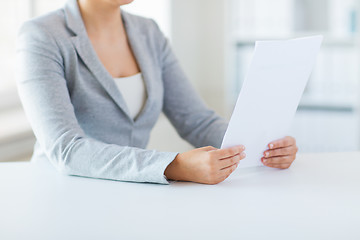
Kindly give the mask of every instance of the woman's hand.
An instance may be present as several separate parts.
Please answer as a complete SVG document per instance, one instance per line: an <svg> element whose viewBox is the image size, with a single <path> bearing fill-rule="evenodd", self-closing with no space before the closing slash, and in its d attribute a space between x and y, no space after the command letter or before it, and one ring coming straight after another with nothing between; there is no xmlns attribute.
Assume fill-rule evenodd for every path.
<svg viewBox="0 0 360 240"><path fill-rule="evenodd" d="M244 159L246 155L243 151L245 150L245 146L239 146L226 149L219 149L210 146L196 149L183 153L178 154L174 161L167 167L164 174L169 179L183 181L189 181L207 184L216 184L225 180L237 167L240 160Z"/></svg>
<svg viewBox="0 0 360 240"><path fill-rule="evenodd" d="M296 140L292 137L287 136L285 138L271 142L268 146L270 148L264 152L264 157L261 159L264 165L270 167L276 168L285 169L289 168L295 159L298 148L296 145Z"/></svg>

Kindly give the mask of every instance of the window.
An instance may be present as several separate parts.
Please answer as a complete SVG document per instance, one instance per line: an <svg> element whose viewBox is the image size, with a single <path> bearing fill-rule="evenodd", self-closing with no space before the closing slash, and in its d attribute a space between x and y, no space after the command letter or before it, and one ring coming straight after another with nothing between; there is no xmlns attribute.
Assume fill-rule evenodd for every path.
<svg viewBox="0 0 360 240"><path fill-rule="evenodd" d="M360 124L358 107L359 82L360 78L358 69L360 64L358 33L359 3L355 0L260 0L233 0L233 37L236 44L233 47L235 54L233 58L234 66L234 76L229 85L229 91L232 98L229 102L234 102L241 87L241 82L245 76L253 50L254 42L260 39L275 39L292 38L320 34L324 35L325 39L315 68L301 101L294 123L292 134L296 136L303 151L307 152L330 151L354 151L360 148Z"/></svg>

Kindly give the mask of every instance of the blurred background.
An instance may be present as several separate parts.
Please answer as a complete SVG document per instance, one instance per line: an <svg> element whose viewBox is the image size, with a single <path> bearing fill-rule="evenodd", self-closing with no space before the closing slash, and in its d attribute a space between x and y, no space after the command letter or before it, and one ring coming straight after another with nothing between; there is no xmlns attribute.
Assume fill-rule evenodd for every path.
<svg viewBox="0 0 360 240"><path fill-rule="evenodd" d="M359 37L360 9L360 0L200 0L137 0L123 8L127 11L155 19L171 42L174 50L191 82L208 105L223 117L229 119L246 73L256 40L265 40L284 39L322 34L325 38L317 63L299 106L290 134L296 137L301 152L359 151L360 145L360 126L359 91L360 41ZM23 112L17 93L14 77L15 53L15 42L17 31L22 22L63 6L66 0L2 0L0 11L0 135L0 161L25 161L30 159L35 138ZM193 148L177 136L176 132L163 115L153 131L148 148L169 151L185 151Z"/></svg>

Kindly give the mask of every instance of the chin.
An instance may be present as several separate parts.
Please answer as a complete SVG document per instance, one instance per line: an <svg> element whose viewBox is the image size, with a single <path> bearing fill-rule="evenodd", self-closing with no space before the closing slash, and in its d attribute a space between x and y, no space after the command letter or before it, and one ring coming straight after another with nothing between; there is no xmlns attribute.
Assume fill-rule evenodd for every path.
<svg viewBox="0 0 360 240"><path fill-rule="evenodd" d="M109 0L120 6L128 4L134 1L135 0Z"/></svg>

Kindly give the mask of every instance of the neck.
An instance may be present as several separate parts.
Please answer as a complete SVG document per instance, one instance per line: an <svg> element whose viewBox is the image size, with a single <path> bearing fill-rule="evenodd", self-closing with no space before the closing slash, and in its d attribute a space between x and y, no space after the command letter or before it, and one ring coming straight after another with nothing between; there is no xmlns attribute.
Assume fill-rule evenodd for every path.
<svg viewBox="0 0 360 240"><path fill-rule="evenodd" d="M121 18L121 13L120 6L103 1L93 0L78 0L79 8L86 28L89 33L96 33L107 32L112 31L110 32L116 33L124 30L123 24Z"/></svg>

